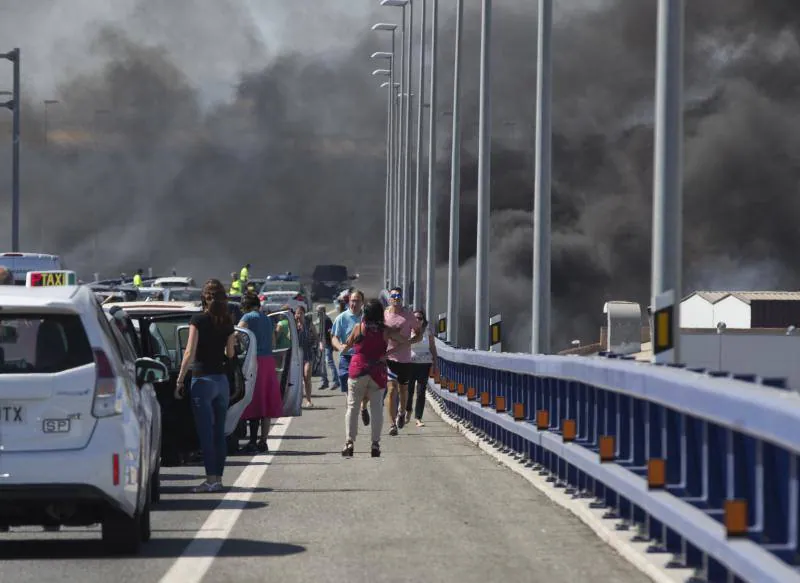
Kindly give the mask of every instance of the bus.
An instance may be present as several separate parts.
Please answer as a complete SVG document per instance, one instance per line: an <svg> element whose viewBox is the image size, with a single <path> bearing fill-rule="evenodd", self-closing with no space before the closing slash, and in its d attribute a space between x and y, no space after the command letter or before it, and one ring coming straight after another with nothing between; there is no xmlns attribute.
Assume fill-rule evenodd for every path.
<svg viewBox="0 0 800 583"><path fill-rule="evenodd" d="M51 254L36 253L5 252L0 254L0 267L4 267L10 270L14 278L14 284L22 286L26 285L26 277L28 272L35 271L44 271L63 270L66 268L60 256Z"/></svg>

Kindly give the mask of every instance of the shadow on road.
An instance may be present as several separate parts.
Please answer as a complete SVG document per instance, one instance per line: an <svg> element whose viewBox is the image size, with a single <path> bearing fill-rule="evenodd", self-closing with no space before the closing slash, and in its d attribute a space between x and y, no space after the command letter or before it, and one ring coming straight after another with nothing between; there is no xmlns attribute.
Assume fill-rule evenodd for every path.
<svg viewBox="0 0 800 583"><path fill-rule="evenodd" d="M154 537L150 542L143 545L139 555L125 558L132 559L165 558L176 558L182 555L193 557L219 556L226 557L249 557L284 556L305 552L306 548L298 545L245 539L227 539L217 554L219 539L161 538ZM30 540L4 541L0 548L0 560L90 559L103 559L116 560L116 557L107 553L100 540L58 539L60 540Z"/></svg>
<svg viewBox="0 0 800 583"><path fill-rule="evenodd" d="M249 501L242 506L241 501L210 498L177 498L175 499L164 499L153 509L160 511L212 511L218 509L238 509L251 510L263 508L267 506L265 502ZM270 491L270 489L255 489L256 492L261 491Z"/></svg>

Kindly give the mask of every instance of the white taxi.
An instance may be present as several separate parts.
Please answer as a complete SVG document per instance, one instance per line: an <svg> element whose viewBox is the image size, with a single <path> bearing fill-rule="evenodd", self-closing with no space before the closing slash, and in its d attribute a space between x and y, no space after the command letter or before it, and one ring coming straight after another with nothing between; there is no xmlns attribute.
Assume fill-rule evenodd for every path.
<svg viewBox="0 0 800 583"><path fill-rule="evenodd" d="M160 454L161 432L160 410L151 385L169 375L163 363L147 358L137 358L117 328L109 323L89 286L76 285L76 273L67 271L28 272L25 287L0 286L0 531L23 525L40 525L52 530L64 525L75 526L102 525L102 538L110 553L133 554L151 537L150 508L159 483L154 475Z"/></svg>

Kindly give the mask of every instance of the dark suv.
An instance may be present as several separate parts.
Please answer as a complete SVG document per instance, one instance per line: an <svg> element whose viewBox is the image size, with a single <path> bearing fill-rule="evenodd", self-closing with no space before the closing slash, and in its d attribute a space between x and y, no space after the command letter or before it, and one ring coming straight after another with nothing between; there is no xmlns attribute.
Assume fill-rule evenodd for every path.
<svg viewBox="0 0 800 583"><path fill-rule="evenodd" d="M311 294L312 301L320 301L333 300L340 291L350 285L350 282L358 278L358 274L349 276L345 265L317 265L313 272Z"/></svg>

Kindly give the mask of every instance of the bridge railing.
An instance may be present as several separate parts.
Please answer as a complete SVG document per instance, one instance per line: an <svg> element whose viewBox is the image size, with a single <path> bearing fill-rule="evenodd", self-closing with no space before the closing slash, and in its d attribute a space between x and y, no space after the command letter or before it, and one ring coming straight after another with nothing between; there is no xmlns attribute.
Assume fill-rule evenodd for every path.
<svg viewBox="0 0 800 583"><path fill-rule="evenodd" d="M681 564L697 569L708 581L737 580L764 582L800 581L798 535L800 516L797 458L800 448L800 396L796 393L670 367L602 357L540 356L459 350L437 341L440 374L429 383L430 391L447 412L502 449L514 452L551 476L554 487L564 487L576 497L595 497L627 525L635 526L657 549L673 553Z"/></svg>

